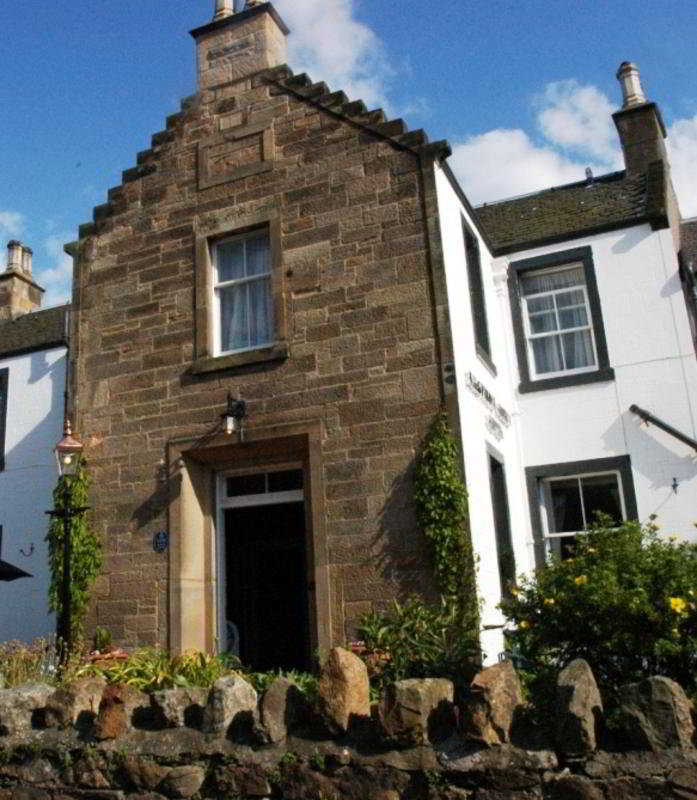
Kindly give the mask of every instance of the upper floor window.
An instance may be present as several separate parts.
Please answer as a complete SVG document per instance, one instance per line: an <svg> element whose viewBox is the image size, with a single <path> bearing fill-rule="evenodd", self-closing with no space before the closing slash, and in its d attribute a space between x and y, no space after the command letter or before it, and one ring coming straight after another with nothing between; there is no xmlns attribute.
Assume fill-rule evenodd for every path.
<svg viewBox="0 0 697 800"><path fill-rule="evenodd" d="M528 359L532 377L550 377L555 375L592 370L597 364L586 282L582 263L558 269L533 271L521 275L521 292L525 309L524 320L528 345Z"/></svg>
<svg viewBox="0 0 697 800"><path fill-rule="evenodd" d="M216 349L218 354L238 352L267 346L275 342L271 281L271 261L268 231L255 231L250 233L235 236L215 243L213 249L214 289L217 310L216 321L217 326Z"/></svg>
<svg viewBox="0 0 697 800"><path fill-rule="evenodd" d="M615 376L610 366L591 248L584 247L515 262L510 265L509 289L520 376L519 391L524 392L561 387L601 380L610 380Z"/></svg>
<svg viewBox="0 0 697 800"><path fill-rule="evenodd" d="M0 369L0 471L4 470L5 466L5 438L6 424L9 368Z"/></svg>
<svg viewBox="0 0 697 800"><path fill-rule="evenodd" d="M462 226L465 250L466 265L476 350L478 354L491 368L491 353L486 306L479 246L477 239L462 217Z"/></svg>

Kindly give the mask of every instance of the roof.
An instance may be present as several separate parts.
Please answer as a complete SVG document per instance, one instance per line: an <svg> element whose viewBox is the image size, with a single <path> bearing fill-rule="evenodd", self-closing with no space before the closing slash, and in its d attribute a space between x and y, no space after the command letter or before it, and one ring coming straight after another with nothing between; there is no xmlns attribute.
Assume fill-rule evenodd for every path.
<svg viewBox="0 0 697 800"><path fill-rule="evenodd" d="M552 188L528 195L477 207L476 213L481 225L488 235L496 254L502 254L599 232L649 222L656 228L667 226L665 169L662 162L653 162L644 173L631 174L621 171L579 182Z"/></svg>
<svg viewBox="0 0 697 800"><path fill-rule="evenodd" d="M67 314L70 307L66 304L48 309L27 313L12 320L0 321L0 357L5 357L42 349L46 349L67 344L66 325Z"/></svg>

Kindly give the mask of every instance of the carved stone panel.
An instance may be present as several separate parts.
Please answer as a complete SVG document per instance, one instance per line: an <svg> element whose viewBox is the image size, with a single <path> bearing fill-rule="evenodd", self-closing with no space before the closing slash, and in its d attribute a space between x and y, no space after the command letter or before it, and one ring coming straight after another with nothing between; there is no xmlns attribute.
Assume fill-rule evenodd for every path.
<svg viewBox="0 0 697 800"><path fill-rule="evenodd" d="M273 165L273 136L271 128L265 124L245 125L223 129L220 134L200 143L198 153L198 188L202 189L272 169Z"/></svg>

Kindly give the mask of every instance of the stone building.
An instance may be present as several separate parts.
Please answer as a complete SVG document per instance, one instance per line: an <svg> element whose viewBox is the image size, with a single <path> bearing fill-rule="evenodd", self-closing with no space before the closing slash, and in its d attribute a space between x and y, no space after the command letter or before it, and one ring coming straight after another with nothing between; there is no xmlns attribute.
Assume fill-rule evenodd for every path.
<svg viewBox="0 0 697 800"><path fill-rule="evenodd" d="M253 666L307 666L312 652L347 638L361 612L432 585L424 544L416 531L409 484L415 452L444 397L443 364L450 356L434 210L433 162L447 145L428 145L422 131L407 132L404 125L284 67L286 27L271 4L254 5L235 15L221 3L214 21L191 32L197 45L199 90L139 157L68 250L74 256L73 409L93 475L93 519L106 545L105 571L95 591L94 618L125 645L160 644L174 648L234 648ZM242 431L227 434L218 426L230 393L244 402ZM156 553L152 536L167 533L168 549Z"/></svg>

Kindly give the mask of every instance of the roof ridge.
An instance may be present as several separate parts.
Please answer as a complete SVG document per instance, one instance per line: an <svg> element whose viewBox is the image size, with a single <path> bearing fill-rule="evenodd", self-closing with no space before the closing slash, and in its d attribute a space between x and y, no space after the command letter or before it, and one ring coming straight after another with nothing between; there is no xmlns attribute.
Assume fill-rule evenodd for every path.
<svg viewBox="0 0 697 800"><path fill-rule="evenodd" d="M512 196L489 202L482 203L475 206L475 209L487 208L533 197L579 187L586 185L591 186L601 183L608 183L621 180L630 177L626 174L626 170L618 170L613 172L593 177L592 180L584 179L554 186L535 191Z"/></svg>

